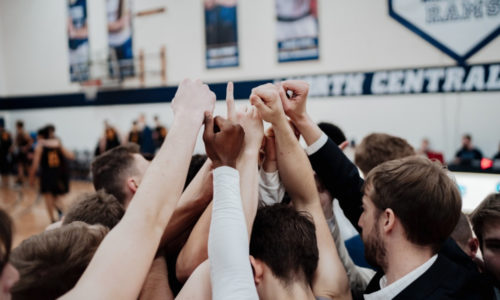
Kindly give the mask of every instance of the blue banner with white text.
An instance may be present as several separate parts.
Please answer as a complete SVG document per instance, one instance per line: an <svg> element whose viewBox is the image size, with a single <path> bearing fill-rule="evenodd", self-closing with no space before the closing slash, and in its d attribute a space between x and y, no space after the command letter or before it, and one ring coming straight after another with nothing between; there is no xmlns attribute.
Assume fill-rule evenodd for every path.
<svg viewBox="0 0 500 300"><path fill-rule="evenodd" d="M317 0L275 0L276 8L276 34L278 50L278 62L286 62L308 60L315 60L319 58L318 20L317 7Z"/></svg>
<svg viewBox="0 0 500 300"><path fill-rule="evenodd" d="M235 67L239 65L238 35L237 34L237 0L204 0L205 14L205 30L206 52L206 64L207 68Z"/></svg>

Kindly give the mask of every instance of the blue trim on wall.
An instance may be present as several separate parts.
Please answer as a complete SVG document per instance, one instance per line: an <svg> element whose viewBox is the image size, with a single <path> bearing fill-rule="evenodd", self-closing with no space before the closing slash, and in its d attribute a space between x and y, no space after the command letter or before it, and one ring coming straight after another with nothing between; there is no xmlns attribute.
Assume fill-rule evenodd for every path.
<svg viewBox="0 0 500 300"><path fill-rule="evenodd" d="M99 91L95 100L90 101L85 99L84 93L63 94L36 96L10 97L0 98L0 110L12 110L27 109L46 108L65 107L88 106L115 105L134 104L157 103L167 103L171 101L175 95L178 86L172 86L170 87L144 88L136 89L128 89L108 91ZM271 82L273 80L258 80L256 81L242 81L234 83L234 95L235 99L243 99L248 98L253 88L259 85ZM226 88L226 83L209 84L210 89L216 94L218 100L225 100Z"/></svg>
<svg viewBox="0 0 500 300"><path fill-rule="evenodd" d="M500 82L498 71L500 67L500 62L495 63L479 64L460 66L464 74L462 81L466 82L473 67L479 67L483 75L483 86L472 85L469 90L463 87L445 90L444 84L450 74L447 70L456 66L441 66L422 68L383 70L367 72L341 73L332 73L312 74L260 80L234 82L234 99L248 99L253 88L266 83L283 80L294 79L309 80L313 86L310 92L311 97L334 97L353 96L352 92L346 92L343 86L349 83L342 83L343 93L333 94L333 83L329 78L336 75L340 75L348 78L352 75L363 75L363 82L354 84L361 84L356 95L386 95L409 94L446 93L495 92L500 91L500 86L494 82ZM63 107L114 105L154 103L169 103L174 97L177 89L177 86L163 87L132 89L125 89L110 91L99 91L95 100L91 101L86 100L83 93L34 96L0 98L0 110L10 110ZM386 72L389 76L393 71L405 73L409 71L415 72L419 70L425 72L438 69L445 75L437 80L438 88L429 90L430 79L426 77L421 81L421 89L417 91L411 90L406 92L402 90L393 92L388 89L382 92L373 91L372 86L375 73ZM225 100L226 84L225 82L209 84L210 89L215 93L218 100ZM381 83L387 87L387 78ZM487 82L494 84L487 87ZM496 70L493 74L490 70ZM327 91L320 93L316 91Z"/></svg>
<svg viewBox="0 0 500 300"><path fill-rule="evenodd" d="M389 15L404 26L415 33L420 36L434 46L451 57L456 60L458 65L465 65L467 59L477 52L483 47L497 37L500 33L500 26L496 29L489 35L475 46L468 52L465 55L461 56L420 29L415 25L408 21L403 17L397 14L393 9L393 0L388 0Z"/></svg>

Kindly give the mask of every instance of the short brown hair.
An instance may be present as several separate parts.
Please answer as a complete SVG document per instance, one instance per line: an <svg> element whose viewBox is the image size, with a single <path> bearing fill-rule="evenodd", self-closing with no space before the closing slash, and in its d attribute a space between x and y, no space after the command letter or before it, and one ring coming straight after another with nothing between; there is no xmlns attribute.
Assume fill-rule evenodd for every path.
<svg viewBox="0 0 500 300"><path fill-rule="evenodd" d="M125 212L123 205L112 195L105 193L103 189L97 192L89 193L79 196L75 203L72 204L64 218L63 225L69 224L75 221L81 221L91 225L96 224L100 224L112 229L122 218Z"/></svg>
<svg viewBox="0 0 500 300"><path fill-rule="evenodd" d="M488 222L494 220L500 220L500 193L492 193L485 198L472 213L470 218L475 233L478 238L480 244L481 250L483 246L483 237L484 225Z"/></svg>
<svg viewBox="0 0 500 300"><path fill-rule="evenodd" d="M55 299L61 296L73 288L87 267L99 245L109 230L105 227L98 224L96 229L92 229L86 224L82 222L74 222L66 226L40 233L29 238L12 251L11 262L20 273L20 279L11 290L13 299Z"/></svg>
<svg viewBox="0 0 500 300"><path fill-rule="evenodd" d="M461 196L455 183L448 175L443 167L437 162L433 162L424 157L412 156L406 158L385 162L371 170L367 176L365 190L377 208L383 211L388 208L392 209L404 228L407 239L412 243L423 246L432 246L433 250L437 252L443 242L448 238L458 222L461 210Z"/></svg>
<svg viewBox="0 0 500 300"><path fill-rule="evenodd" d="M0 274L2 273L3 269L8 262L12 244L12 222L9 216L4 210L0 209Z"/></svg>
<svg viewBox="0 0 500 300"><path fill-rule="evenodd" d="M472 239L472 232L467 216L463 213L461 213L459 220L452 233L451 232L451 237L462 249L467 248L467 244L470 239L471 237Z"/></svg>
<svg viewBox="0 0 500 300"><path fill-rule="evenodd" d="M258 209L253 225L250 243L250 255L264 262L271 270L274 275L287 285L295 281L303 282L308 284L312 284L313 276L318 264L319 254L315 230L315 226L311 216L305 212L299 212L287 205L279 203L271 206L265 206Z"/></svg>
<svg viewBox="0 0 500 300"><path fill-rule="evenodd" d="M404 139L394 136L382 133L372 133L364 138L356 148L355 155L355 163L366 176L369 171L381 163L392 160L411 156L416 154L414 148Z"/></svg>
<svg viewBox="0 0 500 300"><path fill-rule="evenodd" d="M135 168L133 154L139 154L139 146L136 144L130 143L128 144L119 146L105 152L94 159L91 166L94 188L97 190L104 189L109 194L113 195L123 205L126 199L125 189L126 187L124 181L128 173L133 173Z"/></svg>

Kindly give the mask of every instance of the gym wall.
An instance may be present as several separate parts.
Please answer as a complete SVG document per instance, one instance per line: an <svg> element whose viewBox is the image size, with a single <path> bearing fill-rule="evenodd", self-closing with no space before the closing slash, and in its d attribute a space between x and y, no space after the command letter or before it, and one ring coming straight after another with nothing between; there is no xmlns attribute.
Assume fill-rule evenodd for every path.
<svg viewBox="0 0 500 300"><path fill-rule="evenodd" d="M135 11L161 6L167 9L166 13L134 19L134 53L143 48L148 52L156 51L164 44L167 49L167 71L168 85L176 86L184 77L199 78L207 82L218 82L277 78L298 75L344 72L387 70L402 68L455 65L455 61L430 44L389 17L387 1L337 0L319 0L320 60L278 64L276 50L274 0L240 0L238 6L238 32L240 56L240 67L205 70L203 7L201 0L141 0L135 2ZM359 142L364 136L374 131L385 132L405 137L417 148L422 137L428 137L433 148L444 152L446 159L451 159L459 145L461 135L466 132L472 134L474 143L489 157L496 152L500 141L500 92L473 92L463 93L313 98L309 101L308 110L315 120L335 122L344 130L349 138ZM79 85L69 82L66 24L66 2L62 0L41 1L31 0L0 0L0 94L8 97L79 92ZM158 114L164 123L169 124L173 118L167 104L142 104L1 111L0 115L5 116L8 129L12 129L16 119L24 119L28 130L33 130L49 122L56 124L58 134L69 148L81 150L93 148L102 130L103 120L107 119L124 133L129 130L132 120L144 111L151 123L153 114ZM88 0L89 32L91 48L95 56L106 50L105 13L105 0ZM469 64L500 62L500 39L498 37L468 60ZM138 87L138 80L126 81L127 88ZM155 86L160 82L153 78L146 81L146 86ZM224 113L224 103L218 102L217 111ZM197 151L202 153L203 147L198 142Z"/></svg>

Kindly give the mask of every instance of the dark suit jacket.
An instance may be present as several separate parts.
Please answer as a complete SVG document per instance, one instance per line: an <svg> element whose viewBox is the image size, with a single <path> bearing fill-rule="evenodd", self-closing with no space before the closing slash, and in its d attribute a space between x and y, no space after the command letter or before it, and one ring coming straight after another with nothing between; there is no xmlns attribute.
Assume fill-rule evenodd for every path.
<svg viewBox="0 0 500 300"><path fill-rule="evenodd" d="M362 211L361 207L363 194L362 189L364 181L360 176L357 168L344 154L332 140L328 138L327 143L316 152L309 157L311 164L324 186L329 191L333 198L338 199L340 206L349 220L356 228L360 233L361 231L357 224Z"/></svg>
<svg viewBox="0 0 500 300"><path fill-rule="evenodd" d="M438 259L428 271L403 291L398 299L440 299L449 297L460 298L462 294L468 297L462 299L487 299L493 290L491 285L479 274L474 263L456 244L452 239L448 237L439 254ZM360 176L357 168L344 154L332 140L328 139L327 143L315 153L309 156L312 167L324 185L334 198L338 199L340 205L349 221L361 232L357 224L362 211L361 207L363 194L362 189L364 181ZM366 293L370 293L379 289L378 284L384 273L378 272L370 283Z"/></svg>
<svg viewBox="0 0 500 300"><path fill-rule="evenodd" d="M492 287L486 283L483 277L478 273L475 274L470 272L463 266L455 263L443 255L439 254L435 263L422 275L418 278L393 299L488 299L494 299L494 293ZM380 289L379 284L380 279L384 274L379 271L370 282L365 292L367 294L374 292Z"/></svg>

